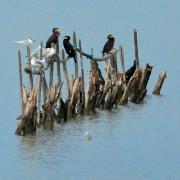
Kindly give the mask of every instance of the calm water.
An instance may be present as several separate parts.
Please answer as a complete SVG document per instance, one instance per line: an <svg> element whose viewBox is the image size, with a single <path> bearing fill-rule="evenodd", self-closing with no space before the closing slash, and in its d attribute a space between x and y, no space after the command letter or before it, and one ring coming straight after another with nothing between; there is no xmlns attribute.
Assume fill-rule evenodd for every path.
<svg viewBox="0 0 180 180"><path fill-rule="evenodd" d="M180 25L178 21L180 17L179 8L180 4L178 0L169 1L165 0L152 1L132 0L126 2L114 0L109 1L105 0L79 0L70 2L62 0L42 1L31 0L27 1L19 0L20 1L11 0L7 1L1 0L0 16L1 27L0 30L0 56L1 60L0 67L1 76L0 101L1 122L0 131L0 179L22 179L26 180L35 179L49 180L62 179L81 179L86 180L90 179L107 180L111 179L136 180L180 180L180 118L179 102L180 96L179 90L180 84L179 78L180 64ZM21 48L25 57L25 48L14 43L12 41L31 37L37 40L37 44L41 40L45 41L50 34L51 28L55 26L61 27L62 35L71 34L74 29L82 40L83 49L90 52L92 46L95 50L94 54L99 56L101 48L105 41L107 34L112 33L116 38L116 47L120 44L124 45L126 66L128 68L134 59L133 38L132 29L136 27L139 31L140 60L143 68L147 61L154 66L153 73L150 80L148 88L148 95L142 104L136 105L130 103L124 107L120 107L111 111L99 111L94 115L87 117L82 117L60 125L56 125L53 132L38 130L37 135L33 137L20 137L13 135L17 125L16 119L20 111L18 81L17 58L17 49ZM167 69L168 75L162 90L162 96L152 96L151 94L159 73L161 69ZM84 132L89 131L92 135L92 140L87 142L84 138ZM68 65L69 72L73 72L71 61ZM88 60L84 59L86 70L88 67ZM27 86L26 78L24 76L24 82ZM26 62L24 57L23 62Z"/></svg>

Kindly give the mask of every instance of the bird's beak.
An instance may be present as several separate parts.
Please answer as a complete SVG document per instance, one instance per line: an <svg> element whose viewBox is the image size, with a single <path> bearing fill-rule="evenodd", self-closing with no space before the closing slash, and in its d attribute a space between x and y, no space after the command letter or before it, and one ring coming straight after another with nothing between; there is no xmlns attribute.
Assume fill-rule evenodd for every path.
<svg viewBox="0 0 180 180"><path fill-rule="evenodd" d="M33 40L31 41L35 42L37 41Z"/></svg>

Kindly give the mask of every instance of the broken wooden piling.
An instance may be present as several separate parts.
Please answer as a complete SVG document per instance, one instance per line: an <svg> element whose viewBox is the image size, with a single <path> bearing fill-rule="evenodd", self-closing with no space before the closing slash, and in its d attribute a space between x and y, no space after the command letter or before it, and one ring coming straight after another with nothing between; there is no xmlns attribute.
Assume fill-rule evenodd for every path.
<svg viewBox="0 0 180 180"><path fill-rule="evenodd" d="M154 95L160 95L160 92L165 79L167 77L167 73L164 69L159 75L159 77L154 89L153 92Z"/></svg>
<svg viewBox="0 0 180 180"><path fill-rule="evenodd" d="M138 43L137 35L137 31L138 30L134 29L134 41L135 53L136 67L139 68L140 66L139 60L139 56Z"/></svg>

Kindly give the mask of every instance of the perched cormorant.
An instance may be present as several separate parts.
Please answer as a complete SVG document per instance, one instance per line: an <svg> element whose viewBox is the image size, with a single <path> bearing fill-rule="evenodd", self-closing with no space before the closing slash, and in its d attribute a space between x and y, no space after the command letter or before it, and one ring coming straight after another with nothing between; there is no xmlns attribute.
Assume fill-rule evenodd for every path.
<svg viewBox="0 0 180 180"><path fill-rule="evenodd" d="M134 62L133 66L128 69L125 74L126 75L126 79L128 82L133 75L136 69L136 60L134 60Z"/></svg>
<svg viewBox="0 0 180 180"><path fill-rule="evenodd" d="M63 42L64 47L67 54L68 54L69 58L74 58L75 63L77 63L75 55L75 51L71 43L70 42L70 36L65 36Z"/></svg>
<svg viewBox="0 0 180 180"><path fill-rule="evenodd" d="M110 52L114 46L115 39L112 35L108 35L107 38L108 40L105 44L103 48L103 53L102 51L103 55L104 57L104 54L106 54Z"/></svg>
<svg viewBox="0 0 180 180"><path fill-rule="evenodd" d="M54 43L55 45L58 44L58 39L60 35L60 31L59 28L53 28L52 32L54 33L49 37L49 38L46 43L46 48L51 48L51 43Z"/></svg>

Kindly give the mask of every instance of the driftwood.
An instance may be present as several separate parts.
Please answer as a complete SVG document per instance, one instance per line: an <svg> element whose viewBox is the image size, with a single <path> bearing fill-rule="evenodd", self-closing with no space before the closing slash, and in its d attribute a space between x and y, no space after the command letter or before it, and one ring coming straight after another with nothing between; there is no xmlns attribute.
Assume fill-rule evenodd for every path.
<svg viewBox="0 0 180 180"><path fill-rule="evenodd" d="M160 95L160 92L165 79L167 77L167 73L164 69L159 75L159 77L155 87L153 91L153 94L156 95Z"/></svg>
<svg viewBox="0 0 180 180"><path fill-rule="evenodd" d="M118 50L114 49L112 50L114 51L112 54L110 50L109 54L106 55L102 57L93 57L93 56L88 54L88 53L82 51L82 56L84 56L91 60L96 61L104 61L110 58L116 54L117 54ZM77 52L81 53L79 52L81 51L80 48L77 48Z"/></svg>

